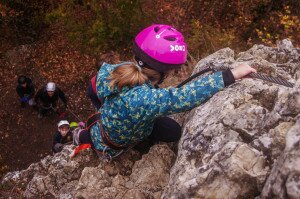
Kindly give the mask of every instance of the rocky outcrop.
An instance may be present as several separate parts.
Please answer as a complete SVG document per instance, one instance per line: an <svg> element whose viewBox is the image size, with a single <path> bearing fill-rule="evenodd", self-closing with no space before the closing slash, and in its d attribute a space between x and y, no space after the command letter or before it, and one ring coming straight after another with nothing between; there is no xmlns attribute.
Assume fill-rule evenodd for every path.
<svg viewBox="0 0 300 199"><path fill-rule="evenodd" d="M70 158L74 147L70 146L66 146L61 153L55 154L53 157L49 156L45 158L40 162L32 165L26 170L9 173L3 178L2 183L7 186L16 187L24 191L21 196L28 198L124 198L159 198L164 188L167 184L169 180L169 175L170 169L175 159L175 155L165 143L153 146L148 153L142 156L138 152L131 150L121 156L116 160L111 162L100 161L90 150L85 151L74 158Z"/></svg>
<svg viewBox="0 0 300 199"><path fill-rule="evenodd" d="M290 174L299 170L299 164L289 164L287 159L281 160L291 167L282 175L268 179L272 185L274 180L278 180L277 186L266 187L265 182L286 145L286 135L295 129L299 131L299 127L295 124L300 112L300 81L291 89L259 80L251 79L245 79L214 95L207 103L192 110L185 119L183 136L180 141L177 159L171 171L170 181L163 194L163 198L253 198L259 196L262 190L264 190L262 198L283 198L285 187L290 186L295 195L298 190L296 184L297 175ZM229 48L221 50L200 61L197 66L198 70L210 64L215 66L222 65L233 67L242 62L246 62L255 67L258 71L272 76L286 79L292 82L299 78L300 61L299 56L300 50L294 48L288 40L284 40L276 49L264 46L255 46L249 50L235 56L234 52ZM300 141L299 137L293 136L295 144ZM286 182L287 175L292 175L290 180ZM293 187L290 183L294 182Z"/></svg>
<svg viewBox="0 0 300 199"><path fill-rule="evenodd" d="M73 146L66 147L61 153L44 158L41 162L33 164L26 170L8 173L2 180L2 186L10 187L24 197L33 198L178 198L300 198L299 170L300 160L300 57L300 49L294 48L289 40L284 40L275 48L257 45L247 51L237 55L229 48L223 49L201 60L196 67L194 73L204 67L224 65L234 67L242 62L246 62L253 66L260 72L275 77L280 77L296 84L293 89L260 80L247 78L239 81L215 95L204 104L183 115L173 117L183 123L183 134L178 146L177 157L167 144L159 144L152 147L148 153L142 156L132 149L112 162L102 162L90 151L86 151L71 160L70 156Z"/></svg>
<svg viewBox="0 0 300 199"><path fill-rule="evenodd" d="M299 117L296 123L289 131L286 136L286 145L282 155L278 159L274 164L273 168L265 184L261 194L261 199L266 198L285 198L298 199L300 195L300 119Z"/></svg>

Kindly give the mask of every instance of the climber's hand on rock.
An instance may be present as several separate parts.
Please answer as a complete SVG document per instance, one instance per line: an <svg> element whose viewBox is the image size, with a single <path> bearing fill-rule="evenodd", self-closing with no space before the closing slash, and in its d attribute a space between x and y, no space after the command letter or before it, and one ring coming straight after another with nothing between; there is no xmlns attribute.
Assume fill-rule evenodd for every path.
<svg viewBox="0 0 300 199"><path fill-rule="evenodd" d="M241 64L233 69L231 69L231 71L235 79L236 80L240 79L246 76L251 73L255 73L257 72L256 69L252 68L252 67L245 63Z"/></svg>

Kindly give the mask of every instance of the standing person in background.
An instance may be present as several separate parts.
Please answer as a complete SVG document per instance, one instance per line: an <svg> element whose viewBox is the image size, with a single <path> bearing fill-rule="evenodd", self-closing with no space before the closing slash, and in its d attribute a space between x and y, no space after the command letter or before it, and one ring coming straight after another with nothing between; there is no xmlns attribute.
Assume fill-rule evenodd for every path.
<svg viewBox="0 0 300 199"><path fill-rule="evenodd" d="M62 120L57 124L57 128L58 128L55 134L54 135L53 140L53 144L52 149L54 153L57 153L61 151L66 144L71 144L73 140L73 134L70 129L70 125L68 121L66 120Z"/></svg>
<svg viewBox="0 0 300 199"><path fill-rule="evenodd" d="M30 106L35 106L36 104L33 98L34 97L35 89L31 79L28 77L24 75L22 75L18 77L18 84L16 88L17 94L19 95L21 104L21 107L24 108L27 102Z"/></svg>
<svg viewBox="0 0 300 199"><path fill-rule="evenodd" d="M37 104L39 108L39 116L37 117L42 118L48 111L52 110L56 112L56 108L59 97L63 102L66 109L67 107L67 99L63 91L58 87L57 87L55 83L51 82L48 82L46 86L42 87L37 93L35 97L35 101Z"/></svg>

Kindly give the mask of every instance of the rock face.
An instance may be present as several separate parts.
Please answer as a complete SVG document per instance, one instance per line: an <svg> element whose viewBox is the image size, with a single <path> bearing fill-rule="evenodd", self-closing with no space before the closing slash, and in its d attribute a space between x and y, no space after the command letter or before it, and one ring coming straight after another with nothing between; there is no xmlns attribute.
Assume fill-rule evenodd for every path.
<svg viewBox="0 0 300 199"><path fill-rule="evenodd" d="M1 181L2 187L9 187L23 197L32 198L199 198L300 198L300 71L300 49L294 48L290 40L284 40L275 48L258 45L245 52L235 55L230 48L223 49L201 60L196 67L194 72L209 65L217 66L222 65L233 67L242 62L246 62L255 67L258 71L274 77L280 77L296 84L293 89L254 79L245 79L234 84L215 95L204 104L177 118L183 120L183 134L178 146L178 152L177 157L167 144L159 144L152 147L148 153L142 156L132 149L112 162L102 162L90 151L86 151L73 159L69 157L74 147L66 147L61 153L44 158L41 162L33 164L26 170L8 173Z"/></svg>
<svg viewBox="0 0 300 199"><path fill-rule="evenodd" d="M163 198L253 198L259 196L263 189L261 198L284 198L289 197L300 198L298 184L300 164L298 159L289 160L293 157L300 155L299 146L300 139L299 134L300 128L296 122L300 112L300 80L292 89L254 79L245 79L238 82L213 96L209 101L191 111L186 118L184 124L184 132L180 141L177 159L171 171L170 181L163 194ZM300 50L294 48L288 40L284 40L277 48L273 48L262 46L255 46L249 50L239 54L235 57L234 52L230 49L223 49L198 62L198 70L208 65L225 65L234 67L241 62L246 62L255 67L258 71L272 76L286 79L292 82L299 78L300 60L299 56ZM292 149L286 149L281 157L282 152L285 146ZM285 145L292 140L293 144Z"/></svg>
<svg viewBox="0 0 300 199"><path fill-rule="evenodd" d="M300 141L299 143L300 137L300 119L299 117L296 123L289 131L286 136L286 146L284 151L282 155L278 159L275 164L268 178L262 191L261 198L274 198L274 196L278 198L288 198L295 199L299 198L300 194Z"/></svg>
<svg viewBox="0 0 300 199"><path fill-rule="evenodd" d="M169 175L170 169L175 160L175 153L165 144L160 144L152 147L148 153L142 156L137 152L132 150L121 156L116 161L108 162L101 162L91 150L85 151L71 160L70 155L75 147L70 146L66 146L61 153L56 154L52 157L48 156L40 162L32 165L26 170L9 173L2 179L2 185L11 186L17 186L21 191L23 197L30 198L123 198L159 198L164 188L167 184L169 180Z"/></svg>

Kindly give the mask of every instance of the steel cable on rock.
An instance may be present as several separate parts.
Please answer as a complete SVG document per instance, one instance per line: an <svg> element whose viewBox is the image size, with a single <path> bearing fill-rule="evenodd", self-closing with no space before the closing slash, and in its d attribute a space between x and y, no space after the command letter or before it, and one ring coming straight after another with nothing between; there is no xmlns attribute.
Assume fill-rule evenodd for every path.
<svg viewBox="0 0 300 199"><path fill-rule="evenodd" d="M247 77L255 78L259 79L274 83L288 87L293 88L294 84L286 80L280 78L267 76L267 75L259 73L252 73L246 76ZM193 79L205 73L210 71L214 72L219 71L223 71L231 68L228 67L223 65L221 66L211 67L207 67L201 70L195 74L185 80L178 85L177 84L177 88L181 87Z"/></svg>
<svg viewBox="0 0 300 199"><path fill-rule="evenodd" d="M267 75L259 73L252 73L246 76L247 77L255 78L267 81L281 85L288 87L293 88L294 84L291 83L286 80L280 78L267 76ZM218 66L214 68L216 69L214 70L225 70L230 69L229 67L225 66Z"/></svg>
<svg viewBox="0 0 300 199"><path fill-rule="evenodd" d="M288 87L293 88L294 84L291 83L291 82L284 80L280 78L267 76L263 74L259 73L252 73L248 75L246 75L250 77L259 79L267 81L281 85Z"/></svg>

